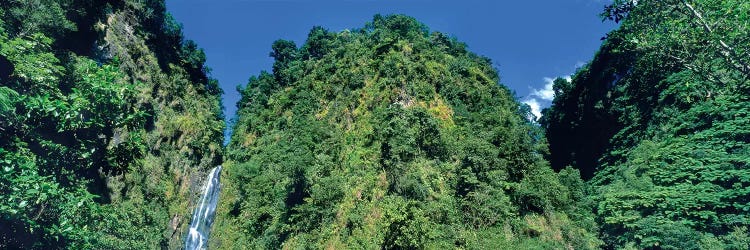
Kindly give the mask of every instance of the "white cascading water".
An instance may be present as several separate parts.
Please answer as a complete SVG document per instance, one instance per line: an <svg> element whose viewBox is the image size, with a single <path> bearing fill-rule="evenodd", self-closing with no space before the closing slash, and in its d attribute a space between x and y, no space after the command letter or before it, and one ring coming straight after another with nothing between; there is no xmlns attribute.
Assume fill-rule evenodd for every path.
<svg viewBox="0 0 750 250"><path fill-rule="evenodd" d="M220 189L220 172L223 167L219 166L211 170L203 190L203 194L199 203L194 212L187 237L185 241L185 249L191 250L206 249L211 226L213 222Z"/></svg>

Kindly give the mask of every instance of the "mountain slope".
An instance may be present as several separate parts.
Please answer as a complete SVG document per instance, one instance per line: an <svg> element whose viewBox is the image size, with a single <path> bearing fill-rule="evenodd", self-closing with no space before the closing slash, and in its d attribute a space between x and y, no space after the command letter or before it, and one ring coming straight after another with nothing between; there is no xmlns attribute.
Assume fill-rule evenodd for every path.
<svg viewBox="0 0 750 250"><path fill-rule="evenodd" d="M165 11L164 2L119 0L101 1L34 1L0 0L0 136L0 248L144 249L181 247L191 211L193 193L198 191L203 173L221 162L223 119L220 107L220 90L215 80L208 78L204 54L194 43L183 38L180 27Z"/></svg>
<svg viewBox="0 0 750 250"><path fill-rule="evenodd" d="M545 111L543 124L550 142L552 164L557 168L569 165L579 168L584 176L593 176L594 194L603 240L611 247L621 247L677 249L747 249L750 245L750 237L748 233L750 204L750 98L748 29L750 5L744 1L618 1L607 9L603 16L623 21L620 29L610 34L595 59L576 74L571 83L561 79L555 83L556 98L551 108Z"/></svg>
<svg viewBox="0 0 750 250"><path fill-rule="evenodd" d="M438 32L429 33L426 27L409 16L377 16L362 29L334 33L318 27L312 29L305 44L298 48L293 42L280 40L273 44L273 74L262 72L241 89L242 98L238 103L239 111L227 153L220 206L210 242L213 248L289 248L427 248L448 247L501 249L515 245L530 248L596 248L595 228L582 201L582 183L576 171L568 169L558 175L552 171L542 157L547 148L542 135L527 119L530 110L518 103L507 88L498 84L499 79L489 60L468 52L465 45Z"/></svg>

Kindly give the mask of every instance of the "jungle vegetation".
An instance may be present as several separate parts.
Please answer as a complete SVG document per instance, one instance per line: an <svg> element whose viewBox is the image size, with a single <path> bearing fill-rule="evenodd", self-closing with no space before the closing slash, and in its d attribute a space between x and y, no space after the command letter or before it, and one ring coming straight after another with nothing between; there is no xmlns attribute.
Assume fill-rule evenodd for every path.
<svg viewBox="0 0 750 250"><path fill-rule="evenodd" d="M199 180L208 169L221 162L223 119L217 82L208 77L204 54L195 44L182 36L181 27L165 10L164 1L111 0L107 1L0 0L0 135L0 248L47 249L65 248L78 249L129 249L180 248L190 219L191 193L199 191Z"/></svg>
<svg viewBox="0 0 750 250"><path fill-rule="evenodd" d="M750 2L739 0L615 0L604 7L601 20L620 24L616 30L603 35L601 49L569 79L554 80L555 99L538 120L504 83L488 58L472 53L464 43L404 15L377 15L362 27L338 32L314 26L302 45L283 39L271 44L272 70L255 75L237 89L241 94L228 145L222 146L225 126L219 84L210 75L205 53L182 33L182 26L167 12L163 0L0 0L0 249L180 249L206 171L223 163L221 196L209 247L224 249L750 249Z"/></svg>
<svg viewBox="0 0 750 250"><path fill-rule="evenodd" d="M592 62L580 69L570 82L560 78L554 83L555 99L552 107L545 111L541 123L549 140L551 165L558 170L571 165L588 178L601 238L610 248L665 249L748 249L750 245L750 130L750 32L750 3L745 1L670 0L666 1L617 1L606 9L602 16L621 23L620 28L609 34Z"/></svg>
<svg viewBox="0 0 750 250"><path fill-rule="evenodd" d="M377 16L363 28L333 32L317 26L311 30L305 43L299 46L290 41L280 40L273 43L271 56L275 59L272 72L261 72L240 89L239 111L226 156L224 188L219 215L211 239L212 246L220 248L317 248L404 249L429 248L507 249L512 247L592 249L600 246L596 225L584 197L584 185L577 170L568 169L556 174L542 156L548 153L542 129L528 120L530 109L520 104L508 88L499 84L499 78L489 59L469 52L464 44L440 32L433 32L413 18L401 15Z"/></svg>

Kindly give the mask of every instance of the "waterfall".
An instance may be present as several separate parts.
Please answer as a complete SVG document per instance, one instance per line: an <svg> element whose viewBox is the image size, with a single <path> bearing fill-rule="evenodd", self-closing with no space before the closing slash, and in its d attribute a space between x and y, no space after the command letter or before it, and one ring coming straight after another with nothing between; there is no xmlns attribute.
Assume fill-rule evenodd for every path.
<svg viewBox="0 0 750 250"><path fill-rule="evenodd" d="M193 214L191 223L189 228L189 232L185 241L185 249L191 250L196 249L206 249L211 226L213 222L220 189L220 172L222 167L218 166L211 170L203 190L203 194Z"/></svg>

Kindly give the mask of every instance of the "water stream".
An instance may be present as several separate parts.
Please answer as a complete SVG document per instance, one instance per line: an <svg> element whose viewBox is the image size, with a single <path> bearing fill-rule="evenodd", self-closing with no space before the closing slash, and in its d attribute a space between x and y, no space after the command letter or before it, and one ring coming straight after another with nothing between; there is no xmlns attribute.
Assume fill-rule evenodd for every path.
<svg viewBox="0 0 750 250"><path fill-rule="evenodd" d="M206 249L211 226L213 222L220 189L220 172L223 167L219 166L212 169L209 174L203 192L201 199L193 214L188 235L185 241L185 249L191 250Z"/></svg>

